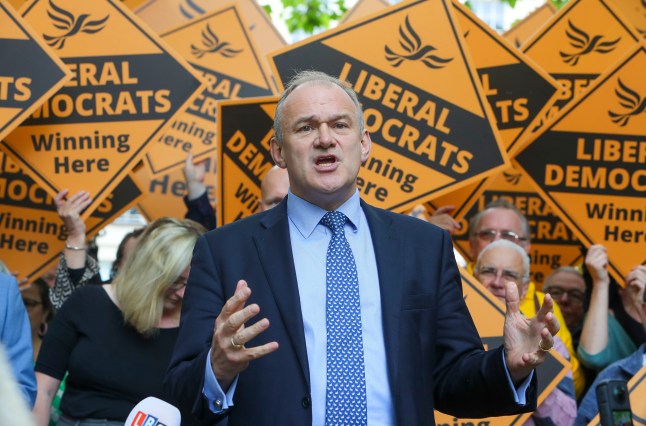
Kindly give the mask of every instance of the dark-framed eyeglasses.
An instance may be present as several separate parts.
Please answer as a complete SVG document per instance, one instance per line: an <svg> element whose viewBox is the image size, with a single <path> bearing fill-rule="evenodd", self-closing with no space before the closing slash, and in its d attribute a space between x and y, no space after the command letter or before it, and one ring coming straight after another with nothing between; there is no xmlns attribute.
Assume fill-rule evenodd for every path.
<svg viewBox="0 0 646 426"><path fill-rule="evenodd" d="M554 285L544 289L545 292L550 294L555 300L562 300L563 296L567 294L568 299L574 303L581 304L585 301L585 295L582 291L575 289L565 289L559 286Z"/></svg>
<svg viewBox="0 0 646 426"><path fill-rule="evenodd" d="M494 240L498 237L502 239L510 241L518 244L518 243L526 241L528 239L526 237L522 237L514 232L506 230L500 231L492 229L483 229L476 233L477 237L484 241L490 242Z"/></svg>

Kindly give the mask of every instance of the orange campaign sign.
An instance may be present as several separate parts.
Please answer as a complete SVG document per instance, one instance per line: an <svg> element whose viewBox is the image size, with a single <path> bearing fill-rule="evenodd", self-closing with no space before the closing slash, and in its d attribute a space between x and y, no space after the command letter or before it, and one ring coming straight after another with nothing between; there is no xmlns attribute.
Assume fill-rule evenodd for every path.
<svg viewBox="0 0 646 426"><path fill-rule="evenodd" d="M629 399L632 413L632 425L637 426L646 426L646 403L643 402L646 401L646 366L643 366L628 382ZM599 415L591 420L588 426L602 426L601 424Z"/></svg>
<svg viewBox="0 0 646 426"><path fill-rule="evenodd" d="M549 20L555 15L556 9L550 0L547 0L544 4L537 8L527 16L521 20L513 24L511 28L502 34L503 37L512 43L515 47L520 48L525 41L526 41L544 25Z"/></svg>
<svg viewBox="0 0 646 426"><path fill-rule="evenodd" d="M558 111L575 98L585 92L596 78L618 60L642 38L609 0L572 0L567 3L541 30L522 46L523 52L541 66L561 84L562 90L556 95L556 102L544 116L540 117L532 131L549 121Z"/></svg>
<svg viewBox="0 0 646 426"><path fill-rule="evenodd" d="M338 76L352 85L363 103L366 129L371 133L373 143L371 156L359 171L358 186L363 198L372 204L390 210L403 211L416 204L441 195L481 179L507 166L508 160L497 131L493 126L494 119L465 46L463 34L448 0L422 1L418 0L390 6L377 14L338 27L274 53L270 58L276 73L284 83L299 69L314 69ZM427 24L430 16L434 25Z"/></svg>
<svg viewBox="0 0 646 426"><path fill-rule="evenodd" d="M634 26L639 33L644 37L646 37L646 2L639 0L614 0L613 2L620 10L623 14Z"/></svg>
<svg viewBox="0 0 646 426"><path fill-rule="evenodd" d="M503 343L503 334L504 320L506 308L504 304L496 298L475 278L465 270L460 269L464 299L486 350L499 348ZM569 367L569 362L562 357L555 351L550 351L543 364L536 369L538 388L538 404L540 405L565 375ZM437 425L486 425L493 426L516 425L524 424L532 413L526 413L517 415L476 419L458 419L435 410L435 421Z"/></svg>
<svg viewBox="0 0 646 426"><path fill-rule="evenodd" d="M155 143L151 144L145 159L153 175L159 175L173 168L181 167L188 152L192 152L196 160L215 157L216 144L215 126L216 118L216 105L219 100L274 95L270 78L256 50L240 14L236 6L232 6L213 11L192 20L187 23L162 34L161 37L191 64L201 74L208 84L189 108L178 116L163 134L154 137Z"/></svg>
<svg viewBox="0 0 646 426"><path fill-rule="evenodd" d="M598 78L594 85L581 97L569 105L529 142L516 158L517 163L537 185L540 194L585 245L601 244L608 248L609 271L620 284L631 268L646 261L646 211L644 201L646 193L646 115L644 109L646 94L646 80L643 73L646 68L646 47L642 44L636 46L606 73Z"/></svg>
<svg viewBox="0 0 646 426"><path fill-rule="evenodd" d="M358 0L351 9L346 12L343 17L339 20L338 24L340 25L352 20L357 19L381 10L386 7L391 5L388 1L384 0Z"/></svg>
<svg viewBox="0 0 646 426"><path fill-rule="evenodd" d="M165 216L184 218L188 212L182 197L188 194L187 184L181 169L174 169L158 176L151 176L150 171L141 163L134 171L134 178L145 191L144 195L137 205L137 210L150 222ZM208 198L213 206L216 201L216 193L217 177L214 158L205 159L205 178L204 183L206 187Z"/></svg>
<svg viewBox="0 0 646 426"><path fill-rule="evenodd" d="M486 205L490 202L500 198L508 199L527 219L532 231L531 238L531 248L529 254L531 265L530 275L531 279L537 286L537 290L541 289L545 279L553 270L561 266L570 265L575 265L582 262L581 245L567 226L552 210L549 205L539 196L531 179L515 168L510 168L491 180L487 188L480 196L461 222L462 227L453 237L454 245L463 257L472 262L476 260L470 257L469 234L468 221L480 211L484 210Z"/></svg>
<svg viewBox="0 0 646 426"><path fill-rule="evenodd" d="M553 103L552 97L560 87L556 81L532 61L512 46L466 7L454 0L456 12L466 43L471 54L486 96L495 116L495 124L501 135L502 141L508 153L512 155L517 151L525 137L533 120L546 112ZM431 206L440 206L451 205L456 206L453 216L459 219L463 217L488 185L487 178L433 199Z"/></svg>
<svg viewBox="0 0 646 426"><path fill-rule="evenodd" d="M138 21L131 11L117 1L99 0L90 2L79 0L61 2L57 0L36 0L21 10L25 19L61 57L74 76L59 92L50 98L2 142L2 146L49 194L54 195L64 187L76 192L82 189L89 191L94 200L84 215L89 215L111 192L144 154L152 135L160 131L183 106L188 104L201 86L201 79L184 60L168 49L160 39Z"/></svg>
<svg viewBox="0 0 646 426"><path fill-rule="evenodd" d="M4 155L0 155L0 257L10 270L18 273L18 278L30 281L40 276L55 264L67 238L67 231L57 213L52 196L45 191L27 174L23 173L17 165ZM143 193L128 175L121 182L114 193L105 199L86 221L86 233L88 238L92 238L104 227L137 201Z"/></svg>
<svg viewBox="0 0 646 426"><path fill-rule="evenodd" d="M136 14L154 30L158 33L200 16L212 10L220 9L231 4L231 0L148 0L135 10ZM262 7L254 0L237 0L235 4L242 14L263 61L263 66L268 66L266 55L280 48L284 47L287 43L274 25L271 19Z"/></svg>
<svg viewBox="0 0 646 426"><path fill-rule="evenodd" d="M44 101L61 87L71 76L65 65L56 55L24 21L17 13L2 0L0 4L0 62L2 66L0 73L0 141L17 126Z"/></svg>
<svg viewBox="0 0 646 426"><path fill-rule="evenodd" d="M278 98L274 97L259 98L223 101L218 104L218 182L218 199L217 220L218 226L229 223L250 215L257 211L260 195L260 185L265 175L274 165L270 152L270 141L273 136L273 120Z"/></svg>

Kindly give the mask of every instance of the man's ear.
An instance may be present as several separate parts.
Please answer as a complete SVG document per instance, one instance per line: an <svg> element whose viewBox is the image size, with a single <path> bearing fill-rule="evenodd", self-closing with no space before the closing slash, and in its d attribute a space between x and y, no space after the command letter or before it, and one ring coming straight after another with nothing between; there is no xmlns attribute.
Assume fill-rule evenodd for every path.
<svg viewBox="0 0 646 426"><path fill-rule="evenodd" d="M283 157L282 145L279 143L275 137L272 137L270 141L270 151L273 161L274 159L275 164L282 168L286 168L286 163Z"/></svg>
<svg viewBox="0 0 646 426"><path fill-rule="evenodd" d="M361 140L361 158L362 164L366 162L369 157L371 150L372 142L368 131L364 130Z"/></svg>

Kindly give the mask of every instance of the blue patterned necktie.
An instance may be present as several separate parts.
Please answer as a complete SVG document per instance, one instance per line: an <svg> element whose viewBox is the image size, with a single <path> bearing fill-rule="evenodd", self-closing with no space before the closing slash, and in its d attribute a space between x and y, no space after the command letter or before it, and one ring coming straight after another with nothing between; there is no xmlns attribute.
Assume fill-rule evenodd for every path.
<svg viewBox="0 0 646 426"><path fill-rule="evenodd" d="M327 381L325 425L367 425L367 406L365 372L358 279L356 264L351 248L345 236L344 227L347 218L343 213L336 211L326 213L320 222L333 232L328 248L326 260L327 301L326 306L327 358Z"/></svg>

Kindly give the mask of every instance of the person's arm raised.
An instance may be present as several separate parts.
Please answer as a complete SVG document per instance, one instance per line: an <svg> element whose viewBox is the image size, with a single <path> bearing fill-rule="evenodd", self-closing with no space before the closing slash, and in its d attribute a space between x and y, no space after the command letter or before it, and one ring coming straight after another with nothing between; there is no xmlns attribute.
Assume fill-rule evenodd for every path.
<svg viewBox="0 0 646 426"><path fill-rule="evenodd" d="M67 266L71 269L79 269L85 267L86 253L86 225L79 215L93 202L88 191L82 191L70 196L66 201L65 197L69 194L69 190L65 189L60 192L54 198L55 205L59 216L62 220L66 228L68 236L65 244L64 255Z"/></svg>
<svg viewBox="0 0 646 426"><path fill-rule="evenodd" d="M608 324L609 292L610 280L608 272L608 258L606 248L601 245L592 245L587 252L585 259L585 263L592 279L592 289L589 307L584 322L580 339L579 346L588 354L593 355L598 354L608 347Z"/></svg>

